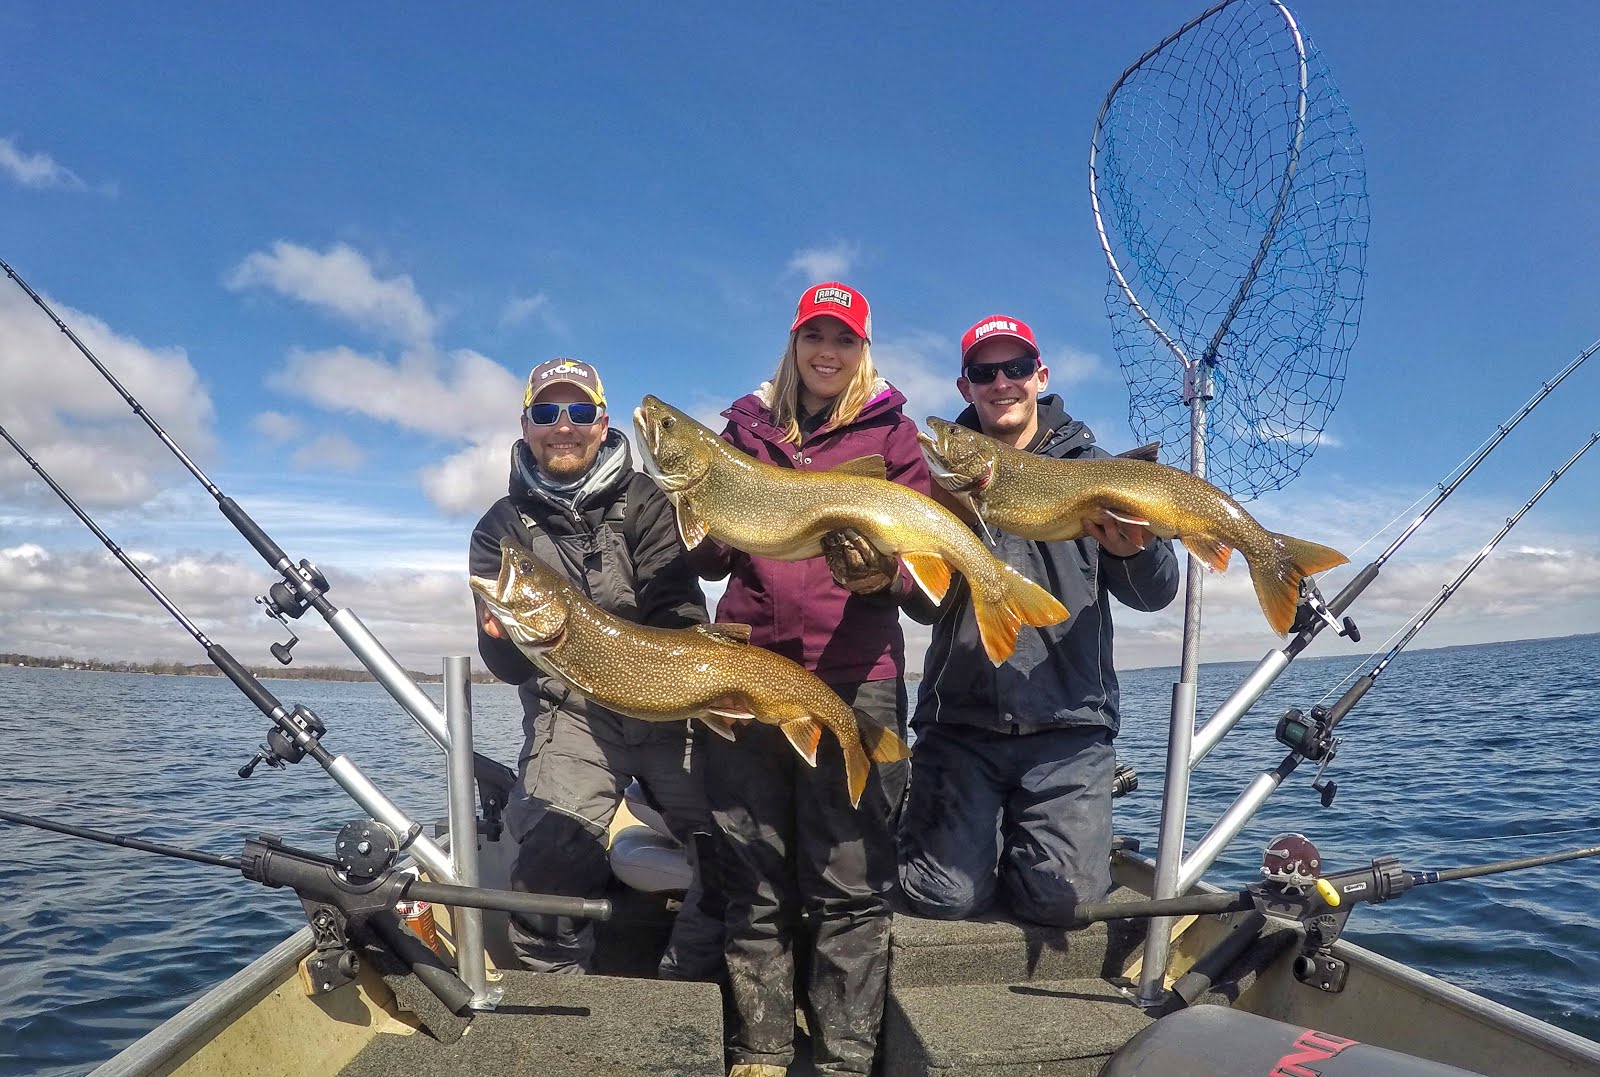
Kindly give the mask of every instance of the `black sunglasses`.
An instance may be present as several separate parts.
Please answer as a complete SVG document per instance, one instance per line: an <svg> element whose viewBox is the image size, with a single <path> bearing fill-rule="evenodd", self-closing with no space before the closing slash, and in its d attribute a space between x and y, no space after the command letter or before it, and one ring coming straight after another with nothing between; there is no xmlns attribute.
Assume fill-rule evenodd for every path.
<svg viewBox="0 0 1600 1077"><path fill-rule="evenodd" d="M989 384L994 382L999 374L1003 371L1007 378L1014 381L1023 380L1033 375L1040 367L1040 360L1036 357L1018 357L1001 363L989 364L970 364L965 369L965 377L971 382L977 384Z"/></svg>
<svg viewBox="0 0 1600 1077"><path fill-rule="evenodd" d="M600 409L598 405L588 402L555 403L551 402L533 403L526 411L531 423L538 426L555 425L559 420L564 409L570 421L574 426L586 426L593 425L599 417Z"/></svg>

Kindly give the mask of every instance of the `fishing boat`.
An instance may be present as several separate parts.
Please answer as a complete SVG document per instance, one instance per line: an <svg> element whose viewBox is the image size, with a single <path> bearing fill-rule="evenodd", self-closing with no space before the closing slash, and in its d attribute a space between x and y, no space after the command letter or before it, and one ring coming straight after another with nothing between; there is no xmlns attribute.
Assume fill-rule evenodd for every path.
<svg viewBox="0 0 1600 1077"><path fill-rule="evenodd" d="M1069 931L997 917L958 923L896 915L882 1050L885 1077L931 1074L1453 1074L1600 1074L1600 1045L1337 938L1315 958L1307 958L1306 923L1249 909L1190 916L1179 922L1163 978L1172 1001L1153 1011L1135 1004L1145 920L1119 917ZM265 1075L519 1072L550 1075L723 1074L720 994L713 984L665 982L651 978L670 923L672 900L687 871L668 836L624 811L612 835L618 876L611 895L612 918L600 925L596 975L573 977L515 971L500 916L486 919L492 983L502 992L493 1010L452 1012L411 974L365 960L352 982L334 993L308 994L306 968L318 952L312 928L299 931L94 1071L96 1077L241 1073ZM1152 889L1155 864L1130 846L1115 852L1116 902L1133 911ZM483 840L480 864L486 879L502 878L511 860L503 842ZM1211 901L1231 896L1202 882L1191 893ZM438 930L446 945L458 939L446 914ZM1338 967L1337 988L1320 978Z"/></svg>
<svg viewBox="0 0 1600 1077"><path fill-rule="evenodd" d="M10 266L0 263L213 497L222 513L281 577L258 601L283 624L315 611L448 758L451 816L441 824L410 819L365 773L321 743L328 729L307 707L286 707L240 662L191 623L7 431L4 436L273 724L251 768L315 761L362 809L330 849L294 849L263 835L236 857L204 855L0 811L0 818L233 869L256 882L294 891L309 923L94 1071L97 1076L349 1074L719 1075L724 1073L722 995L715 983L665 982L653 977L688 870L681 852L641 803L620 816L611 838L615 883L605 901L585 902L509 892L510 845L498 824L512 772L473 752L466 660L452 660L442 713L358 617L327 600L328 582L314 564L291 557L200 469ZM1192 692L1185 726L1176 700L1157 858L1124 839L1112 855L1116 890L1108 901L1081 907L1076 928L1050 928L995 915L959 923L895 916L880 1069L884 1077L1137 1074L1600 1075L1600 1045L1348 942L1343 928L1367 903L1397 899L1413 888L1599 854L1600 847L1441 872L1414 871L1390 857L1332 872L1306 838L1289 833L1262 850L1260 878L1238 892L1221 890L1202 876L1289 774L1306 761L1324 768L1338 750L1335 729L1427 620L1594 438L1545 483L1372 670L1329 707L1287 712L1276 727L1284 762L1255 778L1202 841L1184 855L1187 776L1260 698L1267 685L1324 630L1355 637L1347 611L1401 545L1535 406L1598 348L1597 342L1570 364L1488 441L1391 545L1330 600L1308 586L1288 645L1269 653L1203 727L1195 729ZM1118 262L1097 202L1095 220L1114 279L1129 301L1123 324L1152 334L1183 363L1186 402L1198 402L1191 463L1201 464L1206 443L1203 409L1224 331L1249 297L1258 275L1282 269L1267 255L1295 227L1292 179L1317 163L1297 128L1281 182L1271 170L1266 235L1250 237L1243 276L1223 290L1227 317L1194 346L1162 328L1134 292L1136 265ZM600 920L595 976L556 976L515 969L505 928L508 909L582 914ZM1230 5L1223 0L1128 68L1101 110L1105 121L1118 87L1187 31ZM429 902L433 928L417 904L414 929L397 917L399 902ZM1300 49L1296 114L1305 122L1306 52ZM1198 660L1186 635L1184 684ZM810 1073L803 1041L794 1074ZM287 664L294 638L272 652ZM1321 428L1297 440L1307 454Z"/></svg>

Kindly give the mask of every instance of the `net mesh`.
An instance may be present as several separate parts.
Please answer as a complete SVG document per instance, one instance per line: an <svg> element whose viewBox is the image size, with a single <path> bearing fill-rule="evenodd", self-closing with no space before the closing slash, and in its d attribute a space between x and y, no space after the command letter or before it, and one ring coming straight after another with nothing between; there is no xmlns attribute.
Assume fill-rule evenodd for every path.
<svg viewBox="0 0 1600 1077"><path fill-rule="evenodd" d="M1302 127L1300 53L1282 12L1268 1L1236 0L1202 17L1128 73L1107 101L1096 134L1095 183L1108 252L1140 307L1192 362L1214 363L1205 445L1207 479L1241 500L1287 485L1321 444L1344 381L1348 352L1355 341L1364 287L1368 208L1361 145L1323 59L1306 39L1306 86ZM1130 393L1130 421L1137 438L1162 441L1165 462L1190 468L1190 416L1181 361L1141 315L1112 272L1106 294L1115 347Z"/></svg>

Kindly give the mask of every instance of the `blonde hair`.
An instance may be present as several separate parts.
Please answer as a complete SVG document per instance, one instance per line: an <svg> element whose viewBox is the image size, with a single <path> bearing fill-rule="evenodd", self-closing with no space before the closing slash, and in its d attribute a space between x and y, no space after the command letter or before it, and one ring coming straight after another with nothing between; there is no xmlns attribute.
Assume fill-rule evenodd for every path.
<svg viewBox="0 0 1600 1077"><path fill-rule="evenodd" d="M798 367L797 344L799 329L791 332L786 350L772 379L770 411L775 425L785 432L782 439L786 443L798 444L803 436L799 426L799 396L802 385ZM871 398L878 377L871 355L870 342L863 340L861 361L849 385L831 401L824 429L839 428L854 422Z"/></svg>

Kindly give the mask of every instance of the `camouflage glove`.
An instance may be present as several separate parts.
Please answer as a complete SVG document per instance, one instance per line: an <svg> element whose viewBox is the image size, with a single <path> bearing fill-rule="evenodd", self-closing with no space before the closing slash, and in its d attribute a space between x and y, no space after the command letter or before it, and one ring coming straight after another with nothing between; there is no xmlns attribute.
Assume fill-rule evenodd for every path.
<svg viewBox="0 0 1600 1077"><path fill-rule="evenodd" d="M821 540L824 556L836 582L851 593L864 595L884 591L893 585L898 576L898 562L896 558L881 553L863 536L853 528L844 528L824 534Z"/></svg>

